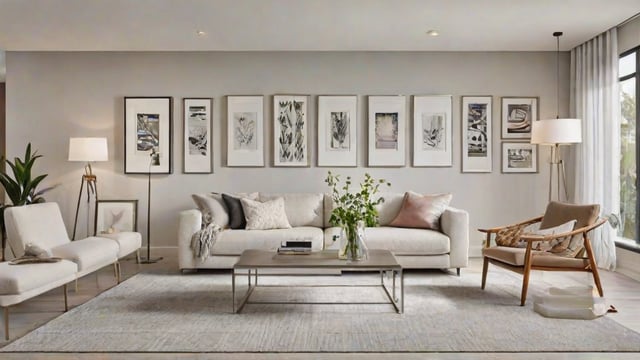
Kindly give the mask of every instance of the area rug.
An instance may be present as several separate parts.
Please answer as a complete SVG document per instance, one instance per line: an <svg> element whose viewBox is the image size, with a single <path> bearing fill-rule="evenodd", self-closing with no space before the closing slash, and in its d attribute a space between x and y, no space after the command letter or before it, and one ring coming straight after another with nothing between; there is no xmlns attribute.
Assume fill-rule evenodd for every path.
<svg viewBox="0 0 640 360"><path fill-rule="evenodd" d="M405 277L405 314L397 314L389 304L299 305L248 304L240 314L231 314L231 283L229 273L165 274L141 273L80 306L75 308L1 349L5 352L563 352L640 351L640 334L626 328L605 316L595 320L565 320L544 318L533 311L531 305L519 307L520 277L494 268L490 273L486 291L479 288L479 273L464 273L461 277L436 271L408 273ZM360 301L377 302L386 300L380 288L315 286L298 288L284 287L268 287L256 289L251 298L257 301L285 300L289 301L344 302ZM273 285L295 285L377 284L381 280L374 274L347 274L340 276L275 276L261 279L261 283ZM534 295L544 289L542 282L534 279L530 292ZM237 280L247 283L244 275Z"/></svg>

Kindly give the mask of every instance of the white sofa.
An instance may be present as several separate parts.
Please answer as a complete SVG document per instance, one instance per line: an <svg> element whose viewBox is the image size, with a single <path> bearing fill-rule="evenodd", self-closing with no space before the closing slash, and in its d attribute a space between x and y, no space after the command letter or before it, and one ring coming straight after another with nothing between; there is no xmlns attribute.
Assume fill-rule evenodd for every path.
<svg viewBox="0 0 640 360"><path fill-rule="evenodd" d="M331 197L322 193L288 193L282 194L260 193L256 196L261 202L278 197L284 197L286 214L292 229L256 230L238 230L226 229L228 218L225 205L216 194L198 194L209 203L214 220L223 230L218 235L209 257L203 261L194 257L190 246L192 237L201 227L204 205L199 205L200 209L183 210L179 216L178 251L180 269L225 269L232 268L240 254L247 249L259 249L275 251L283 240L311 240L313 250L337 249L338 244L332 240L340 229L329 225L330 212L333 208ZM441 231L392 227L388 226L401 209L404 193L383 193L384 202L379 205L379 227L365 229L366 245L371 249L388 249L393 253L404 268L425 268L448 269L456 268L459 275L460 268L468 266L468 231L469 225L468 212L448 206L440 219Z"/></svg>

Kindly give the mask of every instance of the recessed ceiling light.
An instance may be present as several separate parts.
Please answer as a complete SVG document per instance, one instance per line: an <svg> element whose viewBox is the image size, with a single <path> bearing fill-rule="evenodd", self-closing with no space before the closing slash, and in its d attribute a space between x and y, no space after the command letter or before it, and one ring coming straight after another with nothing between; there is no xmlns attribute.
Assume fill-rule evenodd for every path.
<svg viewBox="0 0 640 360"><path fill-rule="evenodd" d="M201 30L197 30L199 31L196 31L196 35L201 37L206 35L206 32Z"/></svg>
<svg viewBox="0 0 640 360"><path fill-rule="evenodd" d="M435 37L439 35L439 32L436 30L430 30L425 33L430 36Z"/></svg>

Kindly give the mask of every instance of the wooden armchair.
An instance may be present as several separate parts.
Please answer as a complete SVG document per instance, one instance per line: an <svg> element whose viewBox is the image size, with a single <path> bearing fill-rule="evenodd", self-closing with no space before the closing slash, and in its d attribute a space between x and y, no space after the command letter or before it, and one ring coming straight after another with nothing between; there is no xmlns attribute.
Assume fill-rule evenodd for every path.
<svg viewBox="0 0 640 360"><path fill-rule="evenodd" d="M521 297L521 307L525 304L527 293L530 271L534 270L551 271L572 271L591 272L596 286L601 297L603 293L596 262L588 235L590 231L600 226L606 222L606 218L598 218L599 212L599 205L576 205L557 202L550 202L543 216L531 219L512 225L478 230L487 234L485 245L483 249L483 268L481 289L485 289L488 267L489 263L523 274L523 281ZM526 226L540 222L540 229L547 229L557 226L576 219L574 230L550 235L535 235L522 233ZM496 237L512 237L522 242L524 247L498 246L491 246L492 234ZM534 248L534 244L558 242L564 241L566 249L560 252L539 251Z"/></svg>

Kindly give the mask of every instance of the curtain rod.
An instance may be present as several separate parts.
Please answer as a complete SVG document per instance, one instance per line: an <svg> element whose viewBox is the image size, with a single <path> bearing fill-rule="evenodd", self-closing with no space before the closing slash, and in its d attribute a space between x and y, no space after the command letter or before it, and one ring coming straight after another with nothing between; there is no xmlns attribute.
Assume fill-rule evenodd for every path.
<svg viewBox="0 0 640 360"><path fill-rule="evenodd" d="M636 13L638 14L633 15L617 25L616 26L616 27L620 27L625 25L630 22L640 17L640 13Z"/></svg>

